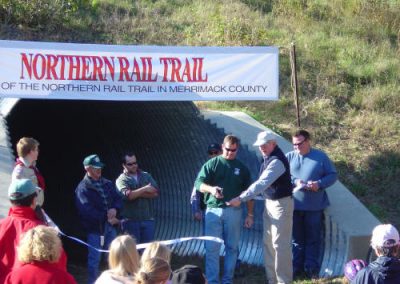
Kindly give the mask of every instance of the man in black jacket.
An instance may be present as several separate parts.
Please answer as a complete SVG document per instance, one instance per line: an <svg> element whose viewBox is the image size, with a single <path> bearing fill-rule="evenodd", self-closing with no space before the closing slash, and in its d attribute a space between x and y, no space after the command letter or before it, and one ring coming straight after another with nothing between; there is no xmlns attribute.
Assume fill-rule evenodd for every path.
<svg viewBox="0 0 400 284"><path fill-rule="evenodd" d="M400 243L399 234L396 228L390 224L386 224L382 225L379 225L373 229L371 244L378 258L363 269L358 272L355 278L351 283L354 284L396 284L400 283L400 268L399 251Z"/></svg>

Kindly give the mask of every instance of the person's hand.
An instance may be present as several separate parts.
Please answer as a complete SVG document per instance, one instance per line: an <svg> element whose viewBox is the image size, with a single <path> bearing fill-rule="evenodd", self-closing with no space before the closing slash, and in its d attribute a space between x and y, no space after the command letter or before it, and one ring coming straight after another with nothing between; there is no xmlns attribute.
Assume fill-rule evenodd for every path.
<svg viewBox="0 0 400 284"><path fill-rule="evenodd" d="M307 184L307 188L312 191L317 192L319 188L319 183L316 181L308 181Z"/></svg>
<svg viewBox="0 0 400 284"><path fill-rule="evenodd" d="M247 228L251 228L254 223L254 215L249 215L251 214L247 215L246 219L245 220L244 227Z"/></svg>
<svg viewBox="0 0 400 284"><path fill-rule="evenodd" d="M145 187L145 191L149 193L152 193L157 192L157 189L149 183L149 185L148 183Z"/></svg>
<svg viewBox="0 0 400 284"><path fill-rule="evenodd" d="M230 200L231 201L226 202L226 205L234 207L236 207L240 206L241 202L239 198L240 197L237 197Z"/></svg>
<svg viewBox="0 0 400 284"><path fill-rule="evenodd" d="M120 223L120 220L115 217L111 218L108 218L108 222L112 225L116 225Z"/></svg>
<svg viewBox="0 0 400 284"><path fill-rule="evenodd" d="M197 221L201 221L202 219L202 213L200 212L195 212L194 217L195 220Z"/></svg>
<svg viewBox="0 0 400 284"><path fill-rule="evenodd" d="M114 218L116 216L117 212L115 208L112 208L108 210L107 213L107 218L110 219Z"/></svg>
<svg viewBox="0 0 400 284"><path fill-rule="evenodd" d="M158 191L155 187L150 184L152 183L149 183L149 184L145 186L145 192L152 195L157 196L158 196Z"/></svg>
<svg viewBox="0 0 400 284"><path fill-rule="evenodd" d="M295 186L306 185L306 184L303 180L299 179L298 179L296 180L295 181Z"/></svg>
<svg viewBox="0 0 400 284"><path fill-rule="evenodd" d="M218 199L222 199L224 197L222 191L224 190L220 187L218 186L214 186L212 187L211 188L211 193L214 197Z"/></svg>

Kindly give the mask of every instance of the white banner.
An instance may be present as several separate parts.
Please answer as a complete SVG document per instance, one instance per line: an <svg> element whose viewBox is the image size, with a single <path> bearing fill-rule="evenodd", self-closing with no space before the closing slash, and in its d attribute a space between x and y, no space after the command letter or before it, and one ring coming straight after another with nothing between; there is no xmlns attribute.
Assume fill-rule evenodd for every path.
<svg viewBox="0 0 400 284"><path fill-rule="evenodd" d="M0 97L19 98L99 100L182 101L211 100L278 100L279 76L278 47L182 47L160 46L127 46L38 42L0 41Z"/></svg>

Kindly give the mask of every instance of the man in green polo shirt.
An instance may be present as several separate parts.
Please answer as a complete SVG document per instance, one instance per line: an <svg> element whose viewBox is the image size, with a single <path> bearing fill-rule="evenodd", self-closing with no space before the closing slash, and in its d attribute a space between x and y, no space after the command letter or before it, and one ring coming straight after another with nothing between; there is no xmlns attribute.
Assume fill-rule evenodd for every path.
<svg viewBox="0 0 400 284"><path fill-rule="evenodd" d="M226 202L238 195L251 184L250 173L248 169L243 163L236 159L237 152L239 147L239 139L232 135L227 135L224 139L222 146L222 154L209 160L202 166L195 183L196 189L204 193L204 199L207 206L205 218L205 235L210 236L218 237L224 240L226 254L224 261L224 272L222 280L224 284L233 282L233 278L235 266L238 254L238 247L240 238L241 228L242 212L241 207L227 207ZM219 284L219 254L221 244L213 241L206 241L206 275L209 284ZM250 227L253 223L253 200L247 203L248 211L248 215L245 221L245 226Z"/></svg>

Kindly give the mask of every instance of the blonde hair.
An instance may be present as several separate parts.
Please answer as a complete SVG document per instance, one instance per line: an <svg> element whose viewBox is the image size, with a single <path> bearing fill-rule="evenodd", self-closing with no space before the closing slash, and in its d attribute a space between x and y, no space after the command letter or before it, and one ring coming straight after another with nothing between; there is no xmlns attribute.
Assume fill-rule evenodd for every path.
<svg viewBox="0 0 400 284"><path fill-rule="evenodd" d="M145 248L141 257L141 261L142 263L146 260L151 258L158 257L163 259L170 263L171 255L171 251L168 247L164 245L159 242L153 242Z"/></svg>
<svg viewBox="0 0 400 284"><path fill-rule="evenodd" d="M134 284L156 284L166 282L169 278L171 273L171 269L169 263L164 259L157 257L147 259L141 263L142 265L138 272L135 275L135 279Z"/></svg>
<svg viewBox="0 0 400 284"><path fill-rule="evenodd" d="M138 271L140 264L139 255L136 246L136 240L129 235L121 235L116 238L111 242L109 250L110 250L108 258L109 266L111 271L115 274L121 276L127 276L132 275Z"/></svg>
<svg viewBox="0 0 400 284"><path fill-rule="evenodd" d="M22 158L28 155L31 151L36 149L39 145L39 143L36 139L29 137L22 137L18 142L16 146L18 156Z"/></svg>
<svg viewBox="0 0 400 284"><path fill-rule="evenodd" d="M29 263L35 261L42 261L57 262L60 257L62 245L60 240L55 229L43 225L39 225L27 231L22 237L18 246L17 251L19 261L25 263Z"/></svg>

